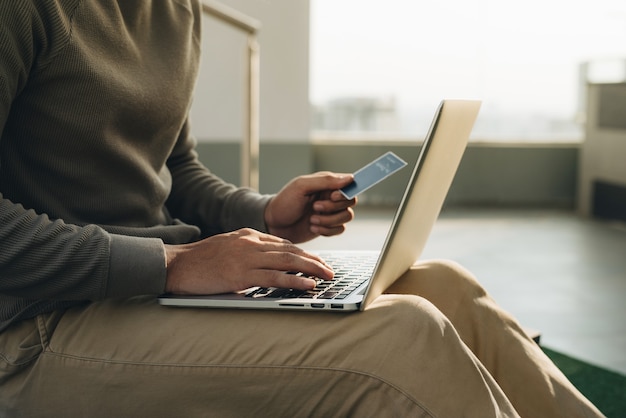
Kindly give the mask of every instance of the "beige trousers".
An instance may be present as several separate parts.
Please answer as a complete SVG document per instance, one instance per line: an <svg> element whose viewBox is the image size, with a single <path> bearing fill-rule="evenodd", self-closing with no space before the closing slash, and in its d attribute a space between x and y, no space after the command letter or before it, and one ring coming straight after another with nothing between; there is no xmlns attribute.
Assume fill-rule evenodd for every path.
<svg viewBox="0 0 626 418"><path fill-rule="evenodd" d="M602 414L579 393L510 316L501 310L467 271L451 262L431 261L416 264L365 312L347 314L315 312L274 312L167 308L159 306L153 296L100 302L22 321L0 335L0 416L15 417L328 417L499 417L503 416L544 417L596 417Z"/></svg>

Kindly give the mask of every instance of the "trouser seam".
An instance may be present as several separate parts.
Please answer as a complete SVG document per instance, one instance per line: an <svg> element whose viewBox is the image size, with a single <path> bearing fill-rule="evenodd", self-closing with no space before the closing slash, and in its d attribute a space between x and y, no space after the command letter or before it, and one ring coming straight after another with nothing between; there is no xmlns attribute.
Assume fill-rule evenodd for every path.
<svg viewBox="0 0 626 418"><path fill-rule="evenodd" d="M38 315L36 318L37 327L40 337L42 347L44 352L49 347L50 341L50 334L45 320L46 316L44 315Z"/></svg>
<svg viewBox="0 0 626 418"><path fill-rule="evenodd" d="M33 357L28 359L21 362L15 362L15 360L13 360L2 354L0 354L0 359L6 366L15 367L20 367L20 368L28 365L38 360L38 356Z"/></svg>
<svg viewBox="0 0 626 418"><path fill-rule="evenodd" d="M141 367L163 367L197 369L205 368L210 369L250 369L293 370L343 373L372 379L386 385L406 398L411 402L421 409L431 417L436 417L425 405L401 388L386 379L371 373L355 370L342 368L330 367L298 366L268 365L257 364L251 365L213 364L209 365L203 364L192 364L143 362L112 360L93 358L57 353L49 351L42 354L42 355L69 359L93 363L103 363L113 365L121 365Z"/></svg>

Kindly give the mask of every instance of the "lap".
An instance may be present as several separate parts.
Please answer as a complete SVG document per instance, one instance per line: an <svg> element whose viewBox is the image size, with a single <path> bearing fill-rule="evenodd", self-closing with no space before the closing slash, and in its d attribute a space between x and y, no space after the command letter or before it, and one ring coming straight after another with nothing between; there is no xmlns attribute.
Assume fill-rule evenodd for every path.
<svg viewBox="0 0 626 418"><path fill-rule="evenodd" d="M366 328L371 340L378 335L390 333L389 329L406 327L407 318L429 317L438 313L427 301L417 297L385 295L365 312L345 314L337 313L185 308L173 308L160 306L153 297L140 297L95 303L86 307L68 310L59 322L50 340L49 351L53 353L81 357L101 357L113 361L125 361L136 357L140 349L147 351L140 356L143 362L186 364L226 364L230 361L271 364L285 361L283 353L303 353L297 364L305 364L314 346L317 351L324 350L323 357L330 362L336 361L336 352L356 343ZM411 311L409 315L390 313L399 310Z"/></svg>
<svg viewBox="0 0 626 418"><path fill-rule="evenodd" d="M111 411L111 400L122 400L116 411L127 414L131 411L169 416L184 397L189 408L209 406L225 414L251 412L250 405L274 411L274 415L300 407L304 415L317 410L320 415L330 415L331 407L344 407L340 415L373 415L378 408L397 408L398 415L428 414L431 409L453 413L449 408L473 406L482 413L494 409L494 398L506 407L511 407L495 383L463 343L446 317L428 299L412 294L388 294L380 296L366 311L349 314L340 313L195 309L161 307L153 296L98 302L67 310L56 323L50 323L48 335L41 335L47 346L20 389L23 394L46 394L45 406L54 410L70 403L91 410ZM453 406L442 395L458 379L476 382L475 388L460 395ZM435 263L417 269L401 280L409 282L442 267ZM35 417L37 402L28 406Z"/></svg>
<svg viewBox="0 0 626 418"><path fill-rule="evenodd" d="M427 413L428 409L409 384L397 376L407 364L395 350L410 348L418 355L415 341L408 348L406 332L399 333L386 311L397 310L397 305L413 305L417 301L389 301L390 297L383 297L380 304L368 312L345 315L330 313L268 312L164 308L156 304L153 298L137 298L92 304L86 308L68 310L56 327L47 350L40 358L37 366L39 378L29 382L22 393L46 393L45 405L54 410L72 405L123 414L131 412L161 416L175 416L174 409L182 404L219 412L215 415L242 414L257 410L276 416L310 415L315 410L322 416L334 415L334 411L345 416L356 414L366 416L382 406L401 415ZM111 400L126 398L116 407L111 410ZM433 346L425 340L432 332L424 333L424 348ZM440 372L442 385L451 377ZM82 395L79 400L75 395L78 390ZM438 386L435 378L429 385ZM367 322L367 327L354 327Z"/></svg>
<svg viewBox="0 0 626 418"><path fill-rule="evenodd" d="M118 300L110 300L68 310L57 326L50 341L49 349L56 353L66 353L76 356L91 356L99 352L110 359L136 356L137 346L160 347L142 358L158 363L191 363L206 362L208 354L214 362L227 362L228 358L247 359L252 363L274 361L271 354L289 352L310 352L313 346L318 350L327 349L322 356L336 363L335 352L346 347L351 347L365 335L371 340L411 326L426 328L429 322L439 323L447 320L428 298L421 297L418 293L439 292L433 288L439 288L447 295L439 304L459 298L444 278L459 274L450 274L450 265L437 262L417 264L408 275L398 282L398 292L383 295L363 312L352 313L174 308L159 306L154 297L140 297ZM421 283L421 278L431 275L439 279Z"/></svg>

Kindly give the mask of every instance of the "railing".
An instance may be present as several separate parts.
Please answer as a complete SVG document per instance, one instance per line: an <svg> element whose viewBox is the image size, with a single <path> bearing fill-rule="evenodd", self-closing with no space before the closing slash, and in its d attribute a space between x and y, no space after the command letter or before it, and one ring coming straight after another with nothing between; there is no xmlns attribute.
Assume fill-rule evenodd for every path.
<svg viewBox="0 0 626 418"><path fill-rule="evenodd" d="M261 26L260 22L234 9L217 2L208 0L202 0L202 7L203 12L248 34L247 51L248 65L246 79L247 88L246 119L246 132L242 144L240 156L241 166L241 186L259 190L259 73L260 51L257 35Z"/></svg>

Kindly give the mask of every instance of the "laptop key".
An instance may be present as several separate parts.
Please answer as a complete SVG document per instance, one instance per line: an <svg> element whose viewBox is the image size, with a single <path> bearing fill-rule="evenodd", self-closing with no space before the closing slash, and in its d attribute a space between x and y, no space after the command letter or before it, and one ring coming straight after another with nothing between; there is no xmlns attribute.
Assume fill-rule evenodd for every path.
<svg viewBox="0 0 626 418"><path fill-rule="evenodd" d="M280 298L286 296L291 290L292 289L278 288L273 291L266 294L265 297L270 298Z"/></svg>
<svg viewBox="0 0 626 418"><path fill-rule="evenodd" d="M327 291L318 296L318 298L329 299L331 299L335 297L339 292L338 292L330 290L328 291Z"/></svg>

